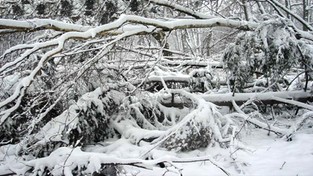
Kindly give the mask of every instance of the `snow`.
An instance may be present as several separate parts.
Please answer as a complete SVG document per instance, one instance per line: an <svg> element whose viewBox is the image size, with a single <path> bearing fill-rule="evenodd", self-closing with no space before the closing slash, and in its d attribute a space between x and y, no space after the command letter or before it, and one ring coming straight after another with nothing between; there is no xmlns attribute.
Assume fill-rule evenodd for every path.
<svg viewBox="0 0 313 176"><path fill-rule="evenodd" d="M0 89L4 91L1 91L0 93L0 97L4 97L6 96L5 93L12 94L21 76L20 73L15 73L15 74L7 76L3 78L0 78Z"/></svg>
<svg viewBox="0 0 313 176"><path fill-rule="evenodd" d="M118 91L112 90L103 98L104 91L100 87L89 93L84 93L77 102L71 104L69 108L59 115L43 125L36 134L30 133L21 138L21 142L15 145L6 145L10 142L0 140L0 175L12 174L25 175L28 170L32 170L30 174L39 175L47 168L55 175L73 175L72 171L76 168L82 169L82 174L90 175L101 168L101 164L118 164L123 165L127 175L189 175L308 175L312 175L313 157L313 133L307 125L304 131L301 125L311 119L313 113L305 111L304 115L300 118L289 119L290 128L281 128L273 123L265 123L260 115L259 120L253 116L258 114L245 114L241 108L234 105L238 113L224 114L211 102L226 102L245 101L266 100L274 100L302 107L313 111L313 106L289 99L305 98L310 97L312 93L300 91L288 91L265 93L251 93L237 94L227 93L219 94L206 92L204 96L181 89L172 90L166 85L166 81L201 82L207 83L214 79L209 68L194 70L187 74L182 73L175 68L167 68L169 64L181 66L187 64L207 65L209 63L193 61L180 62L168 60L166 66L155 66L165 61L158 60L158 56L151 55L158 61L149 65L155 69L146 77L148 81L161 81L166 89L154 94L149 94L150 99L145 99L135 91L125 94ZM60 30L66 33L55 36L52 40L39 43L18 45L7 50L1 57L19 50L23 51L15 60L8 62L0 68L0 73L5 74L19 67L25 60L29 61L29 57L44 49L44 53L39 62L28 76L12 75L3 79L2 89L9 93L8 98L0 101L0 125L3 125L6 120L20 105L22 99L48 60L63 50L67 41L72 38L96 39L88 42L99 42L98 36L114 35L97 48L101 51L93 57L88 59L80 66L75 65L70 69L77 69L73 73L78 72L77 77L68 84L68 88L76 83L79 77L84 76L85 71L101 59L108 60L105 56L108 52L113 52L113 46L123 39L136 35L149 34L163 30L171 30L189 28L205 28L219 26L223 26L248 30L256 30L260 23L234 20L227 18L218 18L194 11L181 5L161 0L151 0L151 2L172 8L203 19L164 19L147 18L134 15L121 15L119 19L111 23L95 27L85 26L61 22L48 19L36 19L23 21L0 19L0 28L36 29L41 28ZM79 120L84 119L79 112L93 110L101 114L101 118L109 121L109 127L114 129L119 134L107 140L82 147L71 145L66 137L72 128L81 132ZM163 142L175 135L175 139L193 140L189 134L194 128L199 135L201 126L207 128L212 134L212 142L205 148L188 152L182 152L175 148L171 151L164 148ZM181 109L159 105L163 97L171 98L175 93L187 99L192 106ZM162 112L169 124L159 122L154 118L156 125L141 112L146 105ZM53 141L63 142L67 147L56 147L50 155L37 158L36 153L39 147L47 144L53 148ZM279 35L273 44L284 47L287 32L275 31L274 36ZM267 37L271 30L267 28L262 28L261 37L266 49L270 44ZM118 113L109 116L105 108L115 102ZM54 104L43 113L33 119L32 127L41 121ZM287 142L285 137L280 139L268 130L287 136L292 135L292 141ZM102 65L105 71L109 68L121 69L114 63ZM91 116L94 126L99 127L99 117ZM312 33L300 31L301 37L312 38ZM200 46L187 40L190 49L195 50ZM237 130L236 122L243 122L242 127L249 126L249 130L244 128ZM14 105L8 109L3 108L13 101ZM61 64L61 54L54 60ZM181 103L180 97L174 97L173 101ZM66 71L66 67L57 67L58 71ZM160 163L164 163L168 167L164 168L159 167ZM218 63L211 63L211 67L222 65ZM58 96L65 96L66 90ZM207 140L202 135L201 142ZM79 52L83 46L72 53ZM134 111L134 118L129 112ZM132 91L137 89L133 84ZM277 63L281 59L278 54ZM203 78L197 78L198 73ZM238 140L234 138L238 133ZM118 75L109 75L116 78ZM276 4L275 0L270 0ZM253 125L263 128L257 128Z"/></svg>
<svg viewBox="0 0 313 176"><path fill-rule="evenodd" d="M186 26L190 27L199 28L210 27L221 26L239 28L251 29L255 29L258 25L257 23L251 22L240 21L229 19L215 17L215 18L197 20L199 19L175 19L167 21L142 17L134 15L121 15L119 19L115 22L118 24L122 24L128 21L129 22L134 22L143 24L152 25L163 28L168 29L182 29L186 27Z"/></svg>
<svg viewBox="0 0 313 176"><path fill-rule="evenodd" d="M229 153L228 149L222 149L218 147L214 147L203 150L194 151L189 153L184 153L176 154L181 157L202 156L207 156L208 154L214 158L215 162L217 162L223 167L229 171L231 175L257 175L275 176L280 175L289 176L293 176L297 175L302 176L312 176L313 156L313 135L311 134L298 133L294 140L289 142L283 139L272 136L267 136L266 132L264 132L258 129L254 129L252 133L242 138L242 141L248 146L252 148L252 151L237 150L232 156L234 159L229 159ZM182 169L181 173L185 176L194 176L192 175L203 176L211 175L218 176L223 176L227 175L218 168L207 161L201 162L179 164L175 164L176 167ZM138 176L161 176L166 170L159 168L153 168L153 170L145 170L134 168L127 168L134 173L138 172ZM170 168L175 171L165 174L168 176L177 176L177 170ZM242 169L240 173L238 173L238 168Z"/></svg>
<svg viewBox="0 0 313 176"><path fill-rule="evenodd" d="M273 97L276 97L286 99L298 99L304 97L310 97L311 95L311 93L310 92L298 91L282 91L278 92L267 92L261 93L263 92L253 93L235 93L233 96L233 93L215 94L207 94L202 96L206 101L215 102L229 102L233 100L236 101L246 101L250 99L251 100L261 100L259 101L266 100L271 100L276 99Z"/></svg>
<svg viewBox="0 0 313 176"><path fill-rule="evenodd" d="M140 129L132 120L123 120L115 124L116 128L123 136L119 139L110 139L99 144L87 146L85 148L73 147L62 147L57 149L47 157L25 161L14 154L24 146L16 145L7 145L0 148L0 175L7 174L12 170L17 173L24 174L28 170L30 165L34 167L34 172L40 174L45 167L50 168L55 175L72 175L71 170L76 167L83 168L87 168L82 173L89 174L100 169L102 163L119 163L126 166L124 168L125 172L129 174L133 173L144 176L150 175L156 176L165 174L175 176L181 174L185 176L200 175L227 175L218 167L222 168L231 175L270 175L274 176L279 175L311 175L313 159L313 131L298 129L293 135L292 141L287 142L285 138L279 138L272 133L269 137L266 131L256 128L248 130L242 130L239 135L240 141L236 141L232 143L230 148L225 148L221 147L216 143L205 148L188 152L178 152L165 150L157 145L140 140L146 138L154 138L165 135L176 131L187 122L194 119L202 123L209 123L211 128L220 123L212 123L223 119L216 107L210 103L203 100L200 95L191 94L183 90L170 90L174 93L178 93L195 101L196 109L188 113L185 118L167 131L150 130ZM77 117L76 109L84 109L90 106L92 101L97 106L99 98L103 91L99 88L92 92L84 94L80 100L67 111L56 118L49 123L35 136L38 141L34 146L45 143L47 141L62 140L60 133L65 123L70 128L75 128ZM122 98L117 96L122 96L117 92L113 91L111 95L117 103L121 103ZM149 168L145 169L127 165L133 162L142 164L139 165ZM168 167L167 169L161 168L156 165L161 162L165 162ZM223 140L225 133L221 136L215 136L219 140ZM309 112L306 116L310 116L313 113ZM152 160L143 160L147 157ZM295 122L290 122L290 124L298 124ZM222 128L228 129L229 125ZM216 130L215 135L220 134ZM126 114L119 114L123 117Z"/></svg>
<svg viewBox="0 0 313 176"><path fill-rule="evenodd" d="M34 29L42 27L53 28L55 28L59 30L70 31L85 31L91 28L89 26L85 26L74 24L67 23L55 20L49 19L34 19L25 21L21 21L8 19L0 19L0 27L5 28L5 27L8 28L12 27L15 28L21 28Z"/></svg>
<svg viewBox="0 0 313 176"><path fill-rule="evenodd" d="M225 26L239 28L255 29L257 27L257 23L251 22L243 22L229 19L221 18L213 18L201 20L191 19L177 19L170 21L159 20L150 18L146 18L134 15L126 15L122 14L119 19L111 23L97 27L93 28L89 26L83 26L75 24L65 23L50 19L35 19L26 21L22 21L6 19L0 19L0 27L5 28L22 28L31 29L43 27L50 28L54 28L58 30L71 31L80 31L82 37L83 32L87 32L91 35L88 36L93 36L98 33L107 31L117 29L127 22L132 22L150 25L153 25L164 28L177 29L187 27L185 26L202 27ZM207 15L203 17L208 17Z"/></svg>
<svg viewBox="0 0 313 176"><path fill-rule="evenodd" d="M251 154L240 152L237 153L237 157L244 162L248 164L246 171L246 175L255 175L256 173L259 175L299 175L312 175L313 157L313 147L312 143L313 139L313 134L304 134L298 133L292 141L288 142L285 140L266 137L264 133L261 135L251 135L246 139L246 143L255 148L255 151Z"/></svg>
<svg viewBox="0 0 313 176"><path fill-rule="evenodd" d="M124 120L122 121L114 124L116 130L126 138L130 140L130 142L134 144L138 144L142 139L156 138L162 135L164 135L164 133L163 131L153 130L148 130L139 128L137 124L135 124L135 122L128 120Z"/></svg>

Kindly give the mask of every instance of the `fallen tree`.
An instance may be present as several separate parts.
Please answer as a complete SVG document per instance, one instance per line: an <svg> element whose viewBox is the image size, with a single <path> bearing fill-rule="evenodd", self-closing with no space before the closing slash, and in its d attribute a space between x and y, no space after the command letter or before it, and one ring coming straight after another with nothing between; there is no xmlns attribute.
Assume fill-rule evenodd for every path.
<svg viewBox="0 0 313 176"><path fill-rule="evenodd" d="M120 166L128 165L148 169L152 167L163 167L167 169L177 163L199 161L209 161L223 171L225 175L231 175L228 171L214 162L210 157L202 158L180 159L176 157L160 157L160 151L186 152L216 146L221 148L244 149L240 141L241 131L248 121L248 128L258 127L288 139L310 119L312 114L304 110L313 110L307 102L313 99L308 91L285 90L286 85L283 81L287 74L299 79L297 83L302 84L302 80L310 81L309 75L304 79L292 70L310 73L312 56L312 34L307 31L302 31L281 17L264 18L254 21L245 12L247 20L240 20L241 16L228 18L212 16L192 10L183 4L159 0L152 1L140 1L151 13L133 10L140 7L135 1L125 1L128 6L124 6L128 14L121 14L111 1L105 4L108 12L103 13L105 17L115 14L116 19L91 25L84 21L79 24L49 19L34 19L24 20L0 19L0 35L7 37L26 33L29 40L21 40L22 43L12 46L2 46L6 51L0 55L0 72L0 159L0 174L70 175L93 174L112 169L116 175ZM301 117L296 126L269 123L268 112L260 113L257 104L291 104L304 109L296 118ZM226 33L238 34L235 40L228 34L221 48L227 48L223 55L218 55L223 63L208 61L212 58L202 55L214 46L205 43L211 40L212 34L207 34L207 29L215 29L224 33L214 37L219 38ZM267 80L261 91L254 93L244 93L247 85L254 83L260 79ZM218 106L234 106L235 111L221 111ZM87 14L93 14L91 6L86 4ZM172 12L167 15L158 16L161 10ZM160 6L160 11L153 9L150 2ZM174 60L185 55L189 60ZM282 89L273 89L272 82ZM255 108L245 108L249 104L254 104ZM132 7L131 13L127 11L127 7ZM228 46L230 40L235 42Z"/></svg>
<svg viewBox="0 0 313 176"><path fill-rule="evenodd" d="M313 100L312 93L310 92L298 91L282 91L280 92L268 92L246 93L234 93L214 94L202 95L205 100L213 103L220 106L232 106L232 101L235 101L238 105L244 104L247 102L253 102L257 104L267 105L274 104L285 103L289 104L293 104L297 106L311 110L313 110L313 106L307 105L309 104L302 104L297 102L305 102L303 103L312 102Z"/></svg>

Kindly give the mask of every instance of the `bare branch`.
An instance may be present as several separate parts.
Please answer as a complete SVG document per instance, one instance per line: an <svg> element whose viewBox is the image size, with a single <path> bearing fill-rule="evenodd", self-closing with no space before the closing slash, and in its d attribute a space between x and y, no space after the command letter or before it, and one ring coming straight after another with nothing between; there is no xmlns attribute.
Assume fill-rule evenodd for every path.
<svg viewBox="0 0 313 176"><path fill-rule="evenodd" d="M292 12L283 5L278 2L279 1L273 0L267 0L267 1L272 3L279 7L280 8L284 11L289 14L296 19L311 31L313 31L313 27L309 24L303 19L299 16Z"/></svg>
<svg viewBox="0 0 313 176"><path fill-rule="evenodd" d="M168 7L179 12L181 12L196 18L197 19L207 19L214 18L214 16L208 15L195 11L191 9L178 4L172 1L171 2L164 0L148 0L148 1L153 3L159 5L163 6Z"/></svg>

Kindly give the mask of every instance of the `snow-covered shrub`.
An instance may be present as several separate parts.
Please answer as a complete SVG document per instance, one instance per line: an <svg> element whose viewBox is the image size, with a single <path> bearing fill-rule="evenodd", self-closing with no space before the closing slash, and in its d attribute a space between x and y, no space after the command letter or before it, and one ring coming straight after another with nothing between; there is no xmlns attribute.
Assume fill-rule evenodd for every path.
<svg viewBox="0 0 313 176"><path fill-rule="evenodd" d="M74 145L79 141L82 144L91 144L115 137L117 135L113 128L110 121L113 115L118 113L120 104L121 106L121 101L125 95L117 90L109 90L100 93L97 97L92 95L90 96L83 96L80 102L85 101L86 103L86 107L85 105L77 111L79 111L78 118L78 122L75 128L70 130L69 137L68 135L69 140L69 144ZM96 90L100 91L99 88Z"/></svg>
<svg viewBox="0 0 313 176"><path fill-rule="evenodd" d="M19 142L24 135L28 133L34 133L38 131L44 124L53 118L58 115L63 111L63 107L61 103L55 103L55 106L51 108L48 114L38 123L34 126L30 127L34 119L32 118L37 117L51 105L56 98L48 92L43 92L42 89L48 88L44 81L42 81L42 76L38 76L38 80L34 81L32 86L28 90L28 92L21 99L16 101L20 101L20 105L15 111L11 112L15 105L13 102L7 104L0 109L7 113L1 114L1 122L3 119L3 124L0 130L0 137L2 141L11 141L11 143L15 143ZM8 97L8 94L12 94L18 85L19 81L22 81L21 77L21 73L17 73L0 78L0 100L4 101L3 100ZM4 118L8 116L12 116L15 118Z"/></svg>
<svg viewBox="0 0 313 176"><path fill-rule="evenodd" d="M179 129L176 133L169 137L163 144L164 147L170 150L180 151L184 152L185 151L189 151L201 148L204 148L208 146L212 141L212 131L209 126L206 126L198 122L192 121L191 121Z"/></svg>
<svg viewBox="0 0 313 176"><path fill-rule="evenodd" d="M245 33L239 34L237 37L236 43L232 44L227 48L223 57L224 62L226 65L226 67L229 71L230 77L231 83L236 84L236 87L241 88L245 85L243 84L247 82L252 79L251 78L253 74L253 67L251 67L247 66L247 61L252 59L251 58L251 57L258 56L260 55L254 55L255 52L258 51L255 45L256 41L255 42L256 38L251 36L252 34L251 32L247 32Z"/></svg>
<svg viewBox="0 0 313 176"><path fill-rule="evenodd" d="M113 90L106 88L99 88L91 92L85 94L74 104L61 114L51 119L35 133L30 136L20 143L24 144L19 152L25 154L31 153L34 156L46 156L48 155L57 148L63 146L75 146L79 145L82 146L96 143L107 139L116 137L117 133L115 132L111 122L114 115L119 111L119 107L125 95L117 90Z"/></svg>
<svg viewBox="0 0 313 176"><path fill-rule="evenodd" d="M166 129L171 127L172 125L178 123L182 119L189 113L191 109L189 104L191 103L188 100L181 96L176 94L172 94L162 93L155 95L151 93L142 93L142 94L135 96L129 98L130 101L125 104L128 110L127 116L130 118L135 120L138 125L142 128L147 129Z"/></svg>
<svg viewBox="0 0 313 176"><path fill-rule="evenodd" d="M292 66L300 63L301 56L297 46L298 42L293 31L289 27L287 22L281 19L264 21L257 29L256 31L250 32L245 32L238 35L235 43L230 45L225 52L223 58L226 68L229 72L230 76L230 83L235 85L236 88L240 89L244 88L245 84L252 81L256 77L264 76L272 81L276 81L281 80L284 74L290 70Z"/></svg>
<svg viewBox="0 0 313 176"><path fill-rule="evenodd" d="M229 125L225 118L220 114L215 105L204 101L200 97L191 95L191 94L181 89L169 89L169 90L156 93L144 93L130 98L122 105L129 111L122 117L129 120L121 125L134 130L128 130L129 132L124 133L124 136L132 136L134 144L138 144L141 140L154 143L160 140L163 147L169 150L184 151L188 151L206 147L210 144L217 142L223 143L229 134L220 132L224 130L228 131ZM141 134L140 131L148 133L145 135ZM149 132L145 130L158 131L158 132Z"/></svg>
<svg viewBox="0 0 313 176"><path fill-rule="evenodd" d="M220 113L215 105L211 103L205 101L199 97L195 96L192 96L188 93L180 90L176 90L181 96L191 100L193 105L187 114L179 121L173 126L169 128L163 144L161 145L164 147L171 150L182 151L188 151L192 150L206 147L211 144L215 144L217 142L222 145L226 142L229 135L228 131L230 127L229 121L226 120L224 116Z"/></svg>

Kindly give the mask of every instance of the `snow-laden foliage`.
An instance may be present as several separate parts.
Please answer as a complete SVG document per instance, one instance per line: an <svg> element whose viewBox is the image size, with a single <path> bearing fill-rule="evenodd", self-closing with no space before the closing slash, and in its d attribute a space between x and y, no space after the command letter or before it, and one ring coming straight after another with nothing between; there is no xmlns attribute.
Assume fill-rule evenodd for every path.
<svg viewBox="0 0 313 176"><path fill-rule="evenodd" d="M0 27L0 175L140 175L143 169L151 169L155 174L165 175L169 172L182 176L188 169L179 168L183 163L200 162L216 169L212 174L238 175L249 174L250 164L242 156L252 156L255 151L250 149L249 133L257 133L256 138L264 134L270 139L299 144L298 133L312 134L312 105L308 102L313 101L311 93L312 77L313 40L312 29L308 16L301 17L292 11L293 5L281 4L275 0L262 1L220 1L176 0L172 1L162 0L53 0L45 1L23 0L4 0L0 4ZM288 159L278 167L272 169L285 173L284 167L291 167Z"/></svg>
<svg viewBox="0 0 313 176"><path fill-rule="evenodd" d="M245 32L238 35L235 43L230 45L226 50L223 57L226 67L230 74L230 80L231 84L236 86L236 88L242 90L246 85L246 83L252 82L257 78L261 77L268 78L271 82L267 82L268 86L278 81L282 81L285 75L295 66L300 65L300 63L307 64L311 61L310 57L303 57L304 53L310 53L310 45L300 41L297 41L295 32L291 28L288 22L281 18L273 20L268 20L264 22L253 32ZM307 52L303 52L304 49Z"/></svg>
<svg viewBox="0 0 313 176"><path fill-rule="evenodd" d="M98 157L97 155L92 161L84 160L80 162L68 160L67 154L54 154L64 150L59 147L68 146L74 147L90 145L110 139L114 139L122 137L127 139L135 145L139 145L142 141L154 143L166 148L178 151L187 151L205 147L216 142L224 146L230 141L227 138L230 125L228 120L221 115L213 104L200 100L195 96L187 92L180 90L173 90L171 95L176 94L175 100L180 98L183 109L177 109L174 107L167 107L161 104L166 104L166 94L150 95L143 96L139 99L135 96L127 97L116 89L116 86L104 88L99 88L92 92L84 94L79 100L60 115L52 119L36 133L32 134L16 145L18 154L30 158L49 156L48 158L29 161L26 167L18 169L20 170L15 172L23 174L29 170L35 173L42 174L52 173L57 175L62 174L56 172L64 172L66 176L72 172L87 173L92 173L98 171L107 160L99 160L95 167L93 164ZM60 156L62 161L73 163L70 168L56 167L56 163L61 162L54 156ZM75 158L77 148L70 149L64 148ZM187 98L191 104L186 107L182 103ZM57 160L48 163L50 157ZM83 152L82 155L90 156Z"/></svg>
<svg viewBox="0 0 313 176"><path fill-rule="evenodd" d="M116 107L121 103L123 97L120 93L103 88L104 90L99 88L94 91L83 95L78 101L61 114L53 118L49 121L36 133L29 131L30 135L27 139L21 141L22 148L18 151L19 153L30 154L37 157L40 156L45 156L60 146L73 146L86 144L90 144L101 141L108 138L113 138L115 134L112 127L109 124L112 114L116 113L117 109ZM35 123L38 123L38 119L34 119L29 121L32 123L29 130L31 130Z"/></svg>

